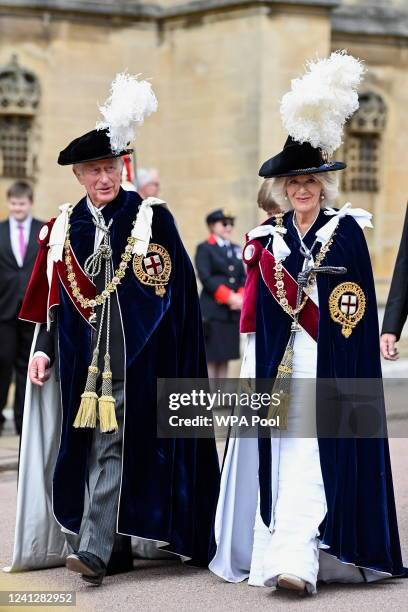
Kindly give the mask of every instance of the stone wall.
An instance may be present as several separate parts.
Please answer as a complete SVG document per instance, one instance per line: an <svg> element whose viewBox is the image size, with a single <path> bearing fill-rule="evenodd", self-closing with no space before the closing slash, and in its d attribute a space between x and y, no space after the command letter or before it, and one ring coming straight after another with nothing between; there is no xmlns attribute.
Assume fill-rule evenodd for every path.
<svg viewBox="0 0 408 612"><path fill-rule="evenodd" d="M57 154L71 139L92 128L98 116L96 101L103 102L113 75L124 68L151 78L159 100L159 111L147 120L137 139L137 159L139 164L158 166L162 180L162 195L176 215L181 232L192 254L197 242L205 237L204 217L209 210L222 206L230 207L239 217L235 240L240 241L245 231L258 222L256 198L259 183L257 172L261 161L280 150L285 137L279 118L279 99L288 88L292 77L301 73L304 61L317 53L324 55L329 51L331 0L272 2L262 4L254 2L193 2L182 9L173 9L158 21L145 16L148 12L129 19L106 17L95 11L80 15L76 13L12 9L10 3L0 1L0 64L5 64L13 53L17 53L20 63L36 73L41 82L42 100L38 118L40 127L39 158L40 167L36 187L36 215L45 218L54 214L59 203L77 200L82 193L69 168L56 166ZM10 181L4 180L0 182L0 195L5 215L3 192ZM100 1L77 4L102 7Z"/></svg>
<svg viewBox="0 0 408 612"><path fill-rule="evenodd" d="M125 69L151 78L159 100L159 111L147 120L136 141L137 164L159 167L162 181L162 195L176 215L180 230L191 254L206 232L204 217L209 210L225 205L238 215L235 239L239 242L245 231L263 218L256 207L259 165L264 159L280 150L285 138L279 115L279 100L290 85L290 79L301 74L306 58L325 55L332 49L345 48L366 61L368 69L365 85L382 96L388 107L387 124L382 150L381 191L376 194L341 194L356 205L369 208L375 215L375 230L367 233L382 301L385 297L398 245L406 202L405 175L408 161L406 108L408 104L408 16L406 2L349 1L341 3L331 0L197 0L185 3L166 0L141 4L132 0L113 3L107 0L0 0L0 66L8 62L12 54L17 54L20 64L35 72L40 81L42 93L39 115L39 170L35 186L37 215L44 218L54 215L60 203L77 200L82 194L69 168L56 166L57 153L73 138L93 128L98 117L97 102L103 102L114 74ZM10 181L0 178L0 215L5 216L4 193Z"/></svg>
<svg viewBox="0 0 408 612"><path fill-rule="evenodd" d="M386 298L401 234L408 198L406 176L408 160L407 140L408 120L406 112L408 105L408 12L401 12L397 2L391 2L380 9L387 18L388 30L384 30L384 22L379 19L380 14L376 11L367 11L364 3L357 2L355 7L340 8L333 15L332 49L346 48L349 52L365 61L368 69L362 89L379 93L387 105L387 121L381 148L380 191L374 195L357 193L346 194L354 204L371 210L374 214L374 230L367 231L370 250L374 265L379 301L383 302ZM372 33L363 37L356 29Z"/></svg>

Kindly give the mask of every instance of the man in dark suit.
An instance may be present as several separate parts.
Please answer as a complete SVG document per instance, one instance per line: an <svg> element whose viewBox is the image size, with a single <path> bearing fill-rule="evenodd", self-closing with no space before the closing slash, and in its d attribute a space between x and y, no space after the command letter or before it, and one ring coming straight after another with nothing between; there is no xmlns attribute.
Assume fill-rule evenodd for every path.
<svg viewBox="0 0 408 612"><path fill-rule="evenodd" d="M408 207L407 207L402 236L393 274L390 290L385 310L380 343L382 356L386 359L395 361L399 358L399 354L395 344L400 338L402 330L408 315Z"/></svg>
<svg viewBox="0 0 408 612"><path fill-rule="evenodd" d="M26 377L34 326L30 323L18 319L18 315L26 288L32 271L37 252L37 237L43 223L32 217L33 191L30 185L23 181L17 181L6 191L10 218L0 223L0 432L5 419L2 411L6 404L10 384L14 371L16 386L14 410L16 432L21 435Z"/></svg>

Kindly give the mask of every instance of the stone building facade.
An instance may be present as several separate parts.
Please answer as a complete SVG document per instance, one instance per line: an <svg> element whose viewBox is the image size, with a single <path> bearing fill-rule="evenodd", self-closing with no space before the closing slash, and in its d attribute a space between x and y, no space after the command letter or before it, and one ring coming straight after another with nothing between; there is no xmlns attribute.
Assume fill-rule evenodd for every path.
<svg viewBox="0 0 408 612"><path fill-rule="evenodd" d="M344 48L367 62L368 73L361 91L361 111L349 125L342 153L350 167L343 179L341 203L349 198L354 205L369 208L375 215L375 230L368 236L381 298L385 295L396 253L406 205L405 169L408 164L407 128L408 86L408 0L342 0L211 0L140 2L133 0L0 0L0 215L6 215L4 192L15 176L27 176L35 185L37 215L46 218L54 214L60 203L77 200L82 193L69 168L56 166L57 154L72 138L93 128L98 117L97 101L103 102L114 74L124 69L151 78L159 100L159 109L140 130L136 144L136 163L160 168L163 195L176 215L180 230L191 254L206 232L203 220L207 211L224 205L238 214L236 239L261 218L256 207L259 165L263 160L281 149L285 137L279 117L279 101L293 77L301 74L305 60Z"/></svg>

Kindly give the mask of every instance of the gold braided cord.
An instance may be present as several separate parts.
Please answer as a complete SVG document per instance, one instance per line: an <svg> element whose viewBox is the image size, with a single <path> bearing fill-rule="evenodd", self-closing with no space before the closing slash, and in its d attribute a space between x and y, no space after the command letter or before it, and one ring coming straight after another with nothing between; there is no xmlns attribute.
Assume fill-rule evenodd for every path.
<svg viewBox="0 0 408 612"><path fill-rule="evenodd" d="M275 260L274 270L275 286L277 290L277 297L280 304L284 311L293 318L303 309L313 289L316 279L316 274L312 274L309 276L307 284L303 291L306 294L303 298L299 306L295 308L291 307L287 299L287 297L284 280L283 263ZM322 245L315 259L314 267L320 267L333 241L335 231L326 243ZM275 216L277 227L283 227L283 213L280 213Z"/></svg>
<svg viewBox="0 0 408 612"><path fill-rule="evenodd" d="M136 239L131 236L127 239L127 244L124 251L121 256L121 261L118 268L115 270L114 275L110 282L106 284L104 290L93 299L85 298L79 289L76 277L72 264L72 258L70 252L71 243L70 240L70 223L68 222L66 237L64 247L65 256L64 259L67 271L67 276L73 296L83 309L94 308L98 305L102 305L111 293L115 292L118 286L125 275L127 268L132 257L132 252ZM69 218L70 216L72 211L69 211Z"/></svg>

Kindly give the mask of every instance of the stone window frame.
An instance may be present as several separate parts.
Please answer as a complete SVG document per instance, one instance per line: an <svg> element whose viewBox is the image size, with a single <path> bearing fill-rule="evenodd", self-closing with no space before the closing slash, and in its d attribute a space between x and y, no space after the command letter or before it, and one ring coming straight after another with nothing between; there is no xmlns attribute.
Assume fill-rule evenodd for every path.
<svg viewBox="0 0 408 612"><path fill-rule="evenodd" d="M37 120L41 94L41 90L38 77L30 70L21 66L16 55L13 55L8 63L0 69L0 178L13 179L28 179L35 180L37 172L37 149L39 132Z"/></svg>
<svg viewBox="0 0 408 612"><path fill-rule="evenodd" d="M381 165L381 154L383 139L383 134L386 126L387 116L387 106L382 95L372 90L359 94L360 107L346 125L344 143L342 149L343 158L347 165L342 177L342 191L347 192L355 192L376 193L380 191L381 185L380 171Z"/></svg>

